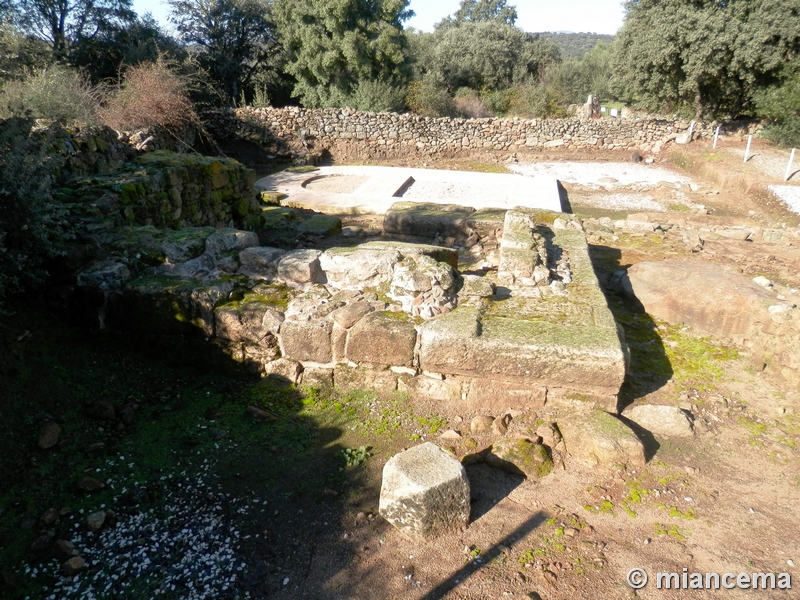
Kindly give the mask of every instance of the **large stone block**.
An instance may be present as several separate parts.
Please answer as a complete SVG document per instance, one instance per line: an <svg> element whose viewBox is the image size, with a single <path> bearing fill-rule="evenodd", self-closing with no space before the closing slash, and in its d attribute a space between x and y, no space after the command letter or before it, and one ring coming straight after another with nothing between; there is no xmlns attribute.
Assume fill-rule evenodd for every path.
<svg viewBox="0 0 800 600"><path fill-rule="evenodd" d="M368 288L388 284L392 278L395 265L403 259L401 253L393 248L373 248L363 245L350 248L340 247L327 250L320 257L320 266L325 275L328 285L338 288Z"/></svg>
<svg viewBox="0 0 800 600"><path fill-rule="evenodd" d="M693 423L689 416L681 409L675 406L642 404L630 407L623 412L623 416L641 427L658 436L671 437L684 437L693 435Z"/></svg>
<svg viewBox="0 0 800 600"><path fill-rule="evenodd" d="M540 320L506 317L481 316L477 308L461 307L454 311L422 324L419 328L419 367L426 371L502 380L512 383L529 383L548 387L553 386L603 394L617 394L625 376L625 357L616 328L597 327L585 323L563 324Z"/></svg>
<svg viewBox="0 0 800 600"><path fill-rule="evenodd" d="M776 302L774 296L743 275L726 271L716 265L697 260L667 260L658 262L643 262L630 267L622 282L624 291L640 301L647 313L656 318L675 324L689 325L706 334L724 337L734 337L747 336L758 322L770 320L768 307Z"/></svg>
<svg viewBox="0 0 800 600"><path fill-rule="evenodd" d="M470 510L470 487L464 468L458 460L432 443L428 442L400 453L389 459L384 467L379 506L379 512L386 520L402 532L412 536L430 538L449 531L460 530L468 526Z"/></svg>
<svg viewBox="0 0 800 600"><path fill-rule="evenodd" d="M250 247L258 246L259 242L257 234L251 231L222 228L217 230L206 238L205 243L206 251L215 258L219 258L224 252L234 251L238 252Z"/></svg>
<svg viewBox="0 0 800 600"><path fill-rule="evenodd" d="M283 356L300 361L305 361L319 363L330 363L332 359L332 353L331 336L333 324L330 320L319 319L310 321L285 321L280 328L280 337Z"/></svg>
<svg viewBox="0 0 800 600"><path fill-rule="evenodd" d="M475 209L454 204L399 202L393 205L385 214L383 228L386 233L421 236L432 238L438 235L445 237L466 237L469 233L468 219Z"/></svg>
<svg viewBox="0 0 800 600"><path fill-rule="evenodd" d="M388 368L372 368L364 366L352 367L345 364L335 366L333 377L335 387L344 391L363 390L369 390L379 394L388 394L397 390L397 375Z"/></svg>
<svg viewBox="0 0 800 600"><path fill-rule="evenodd" d="M279 260L277 267L277 277L288 284L296 286L302 286L314 283L319 281L321 276L320 265L320 258L321 252L317 250L305 249L301 249L288 252Z"/></svg>
<svg viewBox="0 0 800 600"><path fill-rule="evenodd" d="M568 454L578 462L587 466L607 466L623 464L633 467L643 466L645 462L644 446L635 433L617 418L604 411L597 409L585 412L578 412L564 416L558 420L558 427L563 437Z"/></svg>
<svg viewBox="0 0 800 600"><path fill-rule="evenodd" d="M239 261L240 263L239 272L249 277L260 279L271 280L277 275L278 264L281 258L286 254L285 250L269 247L252 247L241 251L239 254Z"/></svg>
<svg viewBox="0 0 800 600"><path fill-rule="evenodd" d="M223 305L215 310L216 332L218 337L229 340L253 343L258 343L265 338L268 334L277 335L284 320L283 314L264 302L253 301L239 304Z"/></svg>
<svg viewBox="0 0 800 600"><path fill-rule="evenodd" d="M385 365L404 366L412 366L417 335L414 324L403 314L382 312L375 312L367 315L357 322L348 333L345 352L347 357L350 361Z"/></svg>

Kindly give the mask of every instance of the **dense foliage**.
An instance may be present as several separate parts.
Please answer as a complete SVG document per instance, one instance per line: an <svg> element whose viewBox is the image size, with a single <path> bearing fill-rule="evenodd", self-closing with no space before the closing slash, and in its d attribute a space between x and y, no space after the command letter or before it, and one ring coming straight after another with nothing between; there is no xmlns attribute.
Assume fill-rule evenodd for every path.
<svg viewBox="0 0 800 600"><path fill-rule="evenodd" d="M542 39L554 43L558 48L563 59L568 59L572 58L579 59L596 46L601 43L606 45L610 45L614 42L615 36L609 35L590 33L560 33L544 32L539 34Z"/></svg>
<svg viewBox="0 0 800 600"><path fill-rule="evenodd" d="M756 114L753 98L757 91L780 81L784 64L800 52L800 0L627 0L625 23L618 36L614 68L614 90L623 99L653 109L691 110L697 119L703 116L735 116L741 114Z"/></svg>
<svg viewBox="0 0 800 600"><path fill-rule="evenodd" d="M13 118L0 122L0 310L5 298L11 294L41 282L46 275L45 262L62 251L61 243L67 232L63 206L53 201L52 190L59 166L48 158L48 146L52 141L47 139L47 131L32 132L33 123L30 119Z"/></svg>

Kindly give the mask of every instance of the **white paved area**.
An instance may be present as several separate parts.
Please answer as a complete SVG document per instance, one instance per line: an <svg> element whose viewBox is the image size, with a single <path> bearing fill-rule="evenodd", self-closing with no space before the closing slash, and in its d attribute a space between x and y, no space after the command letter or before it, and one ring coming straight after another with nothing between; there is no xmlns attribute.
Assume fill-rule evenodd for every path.
<svg viewBox="0 0 800 600"><path fill-rule="evenodd" d="M596 189L612 190L625 187L638 187L644 189L656 187L662 182L688 184L690 179L666 169L653 165L618 162L551 162L549 163L524 163L509 165L509 169L520 174L533 177L553 177L565 183L584 186Z"/></svg>
<svg viewBox="0 0 800 600"><path fill-rule="evenodd" d="M513 208L519 206L557 211L562 211L557 179L551 175L522 176L515 174L502 174L441 170L368 166L336 166L305 173L292 173L285 171L263 178L256 182L257 189L281 192L289 196L281 203L288 206L311 209L331 214L383 214L397 201L427 202L441 204L456 204L476 208ZM307 184L318 178L332 176L368 176L367 180L350 194L315 189Z"/></svg>
<svg viewBox="0 0 800 600"><path fill-rule="evenodd" d="M788 205L789 209L793 212L800 214L800 186L784 185L771 185L767 188L775 195Z"/></svg>

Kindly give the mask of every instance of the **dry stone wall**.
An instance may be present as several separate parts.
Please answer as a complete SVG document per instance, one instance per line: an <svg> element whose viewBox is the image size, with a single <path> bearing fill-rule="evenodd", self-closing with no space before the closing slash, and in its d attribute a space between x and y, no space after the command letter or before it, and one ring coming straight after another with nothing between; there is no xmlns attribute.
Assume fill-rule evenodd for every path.
<svg viewBox="0 0 800 600"><path fill-rule="evenodd" d="M332 148L345 144L364 146L387 153L404 150L428 154L483 150L513 152L540 149L562 148L585 149L627 149L656 154L665 146L688 132L692 122L665 117L582 119L578 118L554 119L488 118L477 119L433 118L407 114L358 112L348 109L307 109L296 107L255 109L247 107L217 117L212 127L217 135L228 135L262 144L282 144L296 150ZM749 123L735 123L725 125L723 133L729 135L757 132L759 126ZM694 123L693 139L713 137L717 123Z"/></svg>

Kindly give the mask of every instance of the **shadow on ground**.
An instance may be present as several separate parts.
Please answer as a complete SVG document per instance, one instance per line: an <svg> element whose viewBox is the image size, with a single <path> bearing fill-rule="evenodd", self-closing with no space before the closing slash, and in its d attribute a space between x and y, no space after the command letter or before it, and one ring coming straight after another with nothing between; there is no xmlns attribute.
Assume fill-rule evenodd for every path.
<svg viewBox="0 0 800 600"><path fill-rule="evenodd" d="M589 244L589 255L609 307L617 323L621 326L630 355L630 362L620 394L620 410L637 399L661 389L673 377L673 369L669 360L657 325L636 300L628 298L609 286L613 273L632 266L621 264L622 255L620 250L612 247Z"/></svg>

